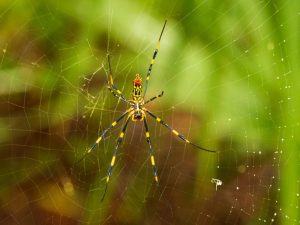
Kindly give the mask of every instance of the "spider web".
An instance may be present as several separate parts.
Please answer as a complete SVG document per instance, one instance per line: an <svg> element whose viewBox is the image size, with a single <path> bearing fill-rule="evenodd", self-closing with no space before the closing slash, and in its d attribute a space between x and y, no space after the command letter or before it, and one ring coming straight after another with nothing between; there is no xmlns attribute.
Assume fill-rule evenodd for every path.
<svg viewBox="0 0 300 225"><path fill-rule="evenodd" d="M245 1L232 4L213 1L168 2L148 1L140 2L104 1L96 3L86 2L79 3L55 1L41 3L29 1L0 2L1 29L0 34L0 107L1 156L0 161L1 199L0 224L237 224L299 224L299 156L296 143L299 126L297 102L299 81L292 76L298 72L299 46L299 3L279 1ZM114 81L127 98L131 97L132 81L136 73L140 73L144 78L165 18L168 22L149 82L147 99L164 91L163 97L149 104L149 109L194 142L205 148L219 150L216 154L204 152L185 144L149 117L149 126L160 183L159 190L154 182L143 123L130 122L118 155L104 201L100 202L105 186L105 177L111 161L113 150L123 122L119 123L91 153L80 163L74 164L96 140L103 130L123 113L128 106L112 96L106 87L108 68L106 57L108 52L111 56Z"/></svg>

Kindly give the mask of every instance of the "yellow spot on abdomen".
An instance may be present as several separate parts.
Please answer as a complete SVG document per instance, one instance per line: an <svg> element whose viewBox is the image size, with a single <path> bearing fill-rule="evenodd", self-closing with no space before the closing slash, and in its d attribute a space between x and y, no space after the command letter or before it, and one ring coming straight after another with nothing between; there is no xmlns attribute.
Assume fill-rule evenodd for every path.
<svg viewBox="0 0 300 225"><path fill-rule="evenodd" d="M115 126L117 123L115 120L112 124L112 126Z"/></svg>
<svg viewBox="0 0 300 225"><path fill-rule="evenodd" d="M156 120L158 122L162 121L161 120L161 119L157 117Z"/></svg>
<svg viewBox="0 0 300 225"><path fill-rule="evenodd" d="M146 137L149 138L150 136L149 132L146 132Z"/></svg>
<svg viewBox="0 0 300 225"><path fill-rule="evenodd" d="M125 137L124 136L124 132L121 132L119 136L121 138Z"/></svg>

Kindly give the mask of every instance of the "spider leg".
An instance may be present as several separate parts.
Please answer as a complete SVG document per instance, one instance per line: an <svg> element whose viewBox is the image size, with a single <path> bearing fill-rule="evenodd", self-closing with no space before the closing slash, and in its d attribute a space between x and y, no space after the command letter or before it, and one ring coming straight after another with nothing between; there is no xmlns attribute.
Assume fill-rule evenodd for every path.
<svg viewBox="0 0 300 225"><path fill-rule="evenodd" d="M152 59L149 67L148 70L146 78L146 81L144 90L143 99L145 95L147 90L149 80L152 69L152 67L155 61L155 59L157 55L158 51L160 47L160 43L162 35L164 31L167 21L166 19L162 29L161 33L157 42L156 47L154 51Z"/></svg>
<svg viewBox="0 0 300 225"><path fill-rule="evenodd" d="M121 91L114 85L112 76L112 72L110 59L110 55L108 53L107 57L109 69L109 75L108 79L107 83L108 81L108 85L107 87L114 96L124 101L125 102L130 104L129 100L125 98Z"/></svg>
<svg viewBox="0 0 300 225"><path fill-rule="evenodd" d="M149 150L151 163L153 171L154 178L157 184L158 184L158 180L157 169L155 163L153 152L152 146L151 143L150 135L147 122L146 119L146 117L144 117L144 124L146 132L146 141L148 142L149 146Z"/></svg>
<svg viewBox="0 0 300 225"><path fill-rule="evenodd" d="M112 174L112 170L115 163L115 160L118 152L119 146L121 143L124 137L127 126L129 121L130 121L130 118L132 114L133 113L129 114L121 132L117 140L116 146L115 146L113 155L110 166L107 173L106 180L106 184L105 189L101 200L102 202L106 194L107 188L110 178L110 177Z"/></svg>
<svg viewBox="0 0 300 225"><path fill-rule="evenodd" d="M119 90L115 91L116 90L111 87L113 86L107 86L107 87L109 90L114 96L115 97L120 99L125 102L129 104L131 104L130 101L125 98L122 94L117 94L120 92L121 93Z"/></svg>
<svg viewBox="0 0 300 225"><path fill-rule="evenodd" d="M161 93L153 97L146 101L145 101L144 105L156 99L157 98L162 97L164 93L164 91L161 92Z"/></svg>
<svg viewBox="0 0 300 225"><path fill-rule="evenodd" d="M142 109L145 111L159 123L166 127L168 129L179 138L189 144L195 147L204 151L211 152L215 152L217 151L207 149L193 143L186 139L184 136L174 129L169 125L165 123L165 122L155 115L148 110L144 108Z"/></svg>
<svg viewBox="0 0 300 225"><path fill-rule="evenodd" d="M80 159L75 162L75 165L79 163L94 149L99 143L103 138L107 132L117 125L117 123L121 121L131 110L130 108L129 110L128 110L124 113L107 128L103 131L101 135L97 138L96 142L88 149Z"/></svg>

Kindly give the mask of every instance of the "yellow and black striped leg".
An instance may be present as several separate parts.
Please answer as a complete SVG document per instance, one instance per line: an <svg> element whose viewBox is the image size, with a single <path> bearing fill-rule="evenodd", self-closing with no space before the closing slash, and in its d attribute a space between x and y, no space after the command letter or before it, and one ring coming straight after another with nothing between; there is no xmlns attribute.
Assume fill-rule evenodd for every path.
<svg viewBox="0 0 300 225"><path fill-rule="evenodd" d="M146 109L144 107L144 111L145 111L158 122L164 126L168 129L174 134L182 140L191 145L195 147L204 151L211 152L215 152L217 151L210 150L202 147L193 143L188 140L181 134L177 131L167 124L162 120L158 117Z"/></svg>
<svg viewBox="0 0 300 225"><path fill-rule="evenodd" d="M118 98L119 98L124 101L128 103L130 102L124 97L124 96L120 90L114 85L112 76L112 72L110 59L110 55L108 53L107 57L109 69L108 87L108 88L113 95Z"/></svg>
<svg viewBox="0 0 300 225"><path fill-rule="evenodd" d="M106 87L109 89L109 90L115 97L120 99L125 102L129 104L131 104L128 99L125 98L122 94L118 94L118 93L122 93L118 90L117 91L111 86Z"/></svg>
<svg viewBox="0 0 300 225"><path fill-rule="evenodd" d="M162 97L164 93L164 91L161 92L161 93L153 97L146 101L145 101L144 105L156 99L157 98Z"/></svg>
<svg viewBox="0 0 300 225"><path fill-rule="evenodd" d="M153 152L152 146L151 143L150 135L147 123L146 118L144 118L144 124L146 132L146 141L148 142L149 146L149 150L151 163L153 171L154 178L157 184L159 184L158 179L157 169L155 163Z"/></svg>
<svg viewBox="0 0 300 225"><path fill-rule="evenodd" d="M112 123L111 124L108 128L103 131L101 135L97 138L96 142L88 149L80 159L75 162L75 165L82 161L100 142L103 139L107 132L117 125L117 123L123 119L131 110L127 110L126 112L122 114L119 118Z"/></svg>
<svg viewBox="0 0 300 225"><path fill-rule="evenodd" d="M119 135L114 151L110 166L107 173L106 180L106 184L105 189L101 200L102 202L106 194L107 188L110 178L110 177L112 174L112 170L115 163L115 160L118 152L119 146L121 143L124 137L127 126L130 119L130 114L127 119L120 134Z"/></svg>
<svg viewBox="0 0 300 225"><path fill-rule="evenodd" d="M151 62L147 72L146 81L144 90L143 99L145 95L147 90L149 80L153 65L155 61L155 59L159 50L160 46L160 44L161 38L165 28L167 21L166 19L164 24L163 27L163 28L160 35L156 45L156 48L155 48Z"/></svg>

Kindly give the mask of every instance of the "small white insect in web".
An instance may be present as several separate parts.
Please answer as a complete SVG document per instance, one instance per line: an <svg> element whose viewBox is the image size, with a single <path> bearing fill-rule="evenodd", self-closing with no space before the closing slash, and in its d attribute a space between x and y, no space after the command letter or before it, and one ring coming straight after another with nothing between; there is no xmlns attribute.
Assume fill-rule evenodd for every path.
<svg viewBox="0 0 300 225"><path fill-rule="evenodd" d="M211 182L216 184L216 190L217 192L217 187L222 185L222 181L218 179L214 178L213 179L212 177Z"/></svg>

